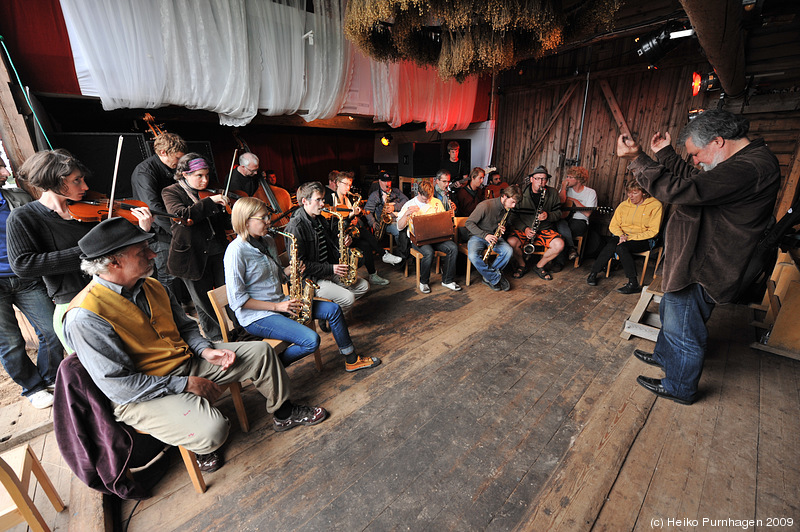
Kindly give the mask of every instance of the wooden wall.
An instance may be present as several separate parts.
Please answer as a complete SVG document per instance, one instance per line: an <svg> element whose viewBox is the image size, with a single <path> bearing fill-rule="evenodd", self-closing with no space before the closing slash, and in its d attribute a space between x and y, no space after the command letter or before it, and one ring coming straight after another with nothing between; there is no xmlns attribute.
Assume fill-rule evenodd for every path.
<svg viewBox="0 0 800 532"><path fill-rule="evenodd" d="M711 71L696 41L689 40L667 55L656 70L648 70L635 53L633 38L622 38L524 64L500 77L500 97L493 162L511 182L519 182L537 165L544 164L554 177L550 184L558 188L564 171L577 156L586 78L586 64L591 68L579 164L589 169L591 187L597 189L599 204L615 206L624 198L624 185L629 176L624 163L614 155L618 128L600 84L607 83L632 134L646 147L654 132L668 130L674 139L687 122L689 109L716 107L721 92L702 93L694 98L691 93L692 73ZM750 96L726 101L726 109L744 114L751 120L751 138L764 137L780 162L785 195L779 203L787 207L796 196L800 163L798 153L800 134L800 75L796 58L800 56L800 24L797 16L784 16L751 32L747 41L747 73L756 76ZM565 105L561 100L573 84L574 91ZM539 138L542 143L530 154Z"/></svg>

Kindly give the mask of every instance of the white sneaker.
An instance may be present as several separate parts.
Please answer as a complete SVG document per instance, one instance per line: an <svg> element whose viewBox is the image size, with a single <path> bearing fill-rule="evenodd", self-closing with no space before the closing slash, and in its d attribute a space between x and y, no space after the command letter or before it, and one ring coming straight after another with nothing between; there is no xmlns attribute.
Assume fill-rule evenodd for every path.
<svg viewBox="0 0 800 532"><path fill-rule="evenodd" d="M41 390L29 396L28 397L33 407L39 409L43 409L49 407L51 407L54 401L54 397L52 393L51 393L46 390Z"/></svg>
<svg viewBox="0 0 800 532"><path fill-rule="evenodd" d="M429 285L424 283L420 283L419 288L419 289L422 293L427 294L431 292L430 286Z"/></svg>
<svg viewBox="0 0 800 532"><path fill-rule="evenodd" d="M391 282L390 281L380 276L376 273L370 274L369 279L370 284L379 285L387 285Z"/></svg>
<svg viewBox="0 0 800 532"><path fill-rule="evenodd" d="M459 291L462 289L456 282L445 283L443 281L442 286L454 291Z"/></svg>
<svg viewBox="0 0 800 532"><path fill-rule="evenodd" d="M402 262L402 258L393 254L392 254L387 251L382 257L382 262L393 265L397 265Z"/></svg>

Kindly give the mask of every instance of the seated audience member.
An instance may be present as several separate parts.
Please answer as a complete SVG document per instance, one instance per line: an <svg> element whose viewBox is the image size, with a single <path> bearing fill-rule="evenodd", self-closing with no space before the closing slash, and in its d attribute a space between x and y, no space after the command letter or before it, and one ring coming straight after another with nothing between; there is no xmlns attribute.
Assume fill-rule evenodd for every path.
<svg viewBox="0 0 800 532"><path fill-rule="evenodd" d="M54 384L58 367L63 357L63 349L53 327L54 306L40 278L29 279L16 277L10 266L6 246L6 221L11 210L31 201L31 197L21 188L4 188L10 173L0 158L0 361L8 374L22 389L22 395L27 398L34 407L40 409L53 405L52 388ZM26 316L35 329L39 342L36 363L31 360L25 349L25 340L20 329L14 309L14 305Z"/></svg>
<svg viewBox="0 0 800 532"><path fill-rule="evenodd" d="M291 404L289 397L289 378L274 351L266 342L211 343L201 335L195 323L186 317L180 305L152 275L155 255L146 242L152 237L121 217L102 221L80 240L81 268L94 278L74 299L65 317L65 332L68 344L74 348L80 361L96 385L110 401L115 418L170 445L181 445L196 453L201 470L214 471L222 465L223 459L218 450L226 441L230 421L212 404L222 391L220 385L251 379L255 387L266 399L266 410L274 415L273 426L276 431L284 431L298 425L311 425L321 422L327 415L326 410Z"/></svg>
<svg viewBox="0 0 800 532"><path fill-rule="evenodd" d="M461 217L470 216L480 202L484 200L486 196L483 184L485 173L482 168L477 167L472 169L469 175L469 180L465 186L458 189L455 194L454 200L457 206L456 215Z"/></svg>
<svg viewBox="0 0 800 532"><path fill-rule="evenodd" d="M564 178L563 185L560 195L560 200L564 206L575 207L597 207L597 195L595 190L584 185L588 178L588 169L576 166L568 169ZM586 235L589 225L589 218L592 213L592 210L584 210L569 211L562 209L562 220L558 221L557 230L565 241L567 260L574 260L578 256L575 244L575 238Z"/></svg>
<svg viewBox="0 0 800 532"><path fill-rule="evenodd" d="M527 272L526 257L523 250L526 245L532 245L539 249L544 249L544 253L535 266L535 271L542 280L552 280L552 276L546 267L564 249L564 241L555 229L557 221L561 219L560 201L557 192L554 188L547 186L550 176L544 166L539 166L529 175L531 186L524 189L521 200L517 206L518 213L512 213L510 226L516 233L508 237L508 243L513 247L516 264L513 277L520 278Z"/></svg>
<svg viewBox="0 0 800 532"><path fill-rule="evenodd" d="M443 242L419 246L412 244L413 248L423 254L420 264L420 281L419 290L423 293L429 294L431 290L429 284L431 267L434 259L435 251L445 252L442 286L454 291L458 291L462 288L454 281L456 270L456 263L458 251L457 245L451 239ZM399 230L407 229L410 238L411 234L412 218L420 215L433 214L446 211L441 202L433 197L434 187L429 181L423 180L419 185L418 195L406 203L398 214L397 226Z"/></svg>
<svg viewBox="0 0 800 532"><path fill-rule="evenodd" d="M496 291L507 291L511 288L509 281L503 277L502 272L513 256L513 249L503 238L508 222L508 211L514 208L522 196L518 186L512 185L503 190L499 198L488 199L480 203L467 220L465 225L471 235L468 244L468 258L482 276L482 281ZM491 244L497 256L490 267L483 259L483 255ZM504 224L503 228L499 229L501 220ZM496 233L500 230L499 237Z"/></svg>
<svg viewBox="0 0 800 532"><path fill-rule="evenodd" d="M371 193L365 205L366 217L368 223L376 232L384 214L391 218L391 223L386 223L384 231L394 236L397 241L401 262L408 259L410 244L406 232L397 230L397 214L408 200L400 189L392 187L392 178L388 172L379 172L379 187ZM385 253L382 260L390 264L398 264Z"/></svg>
<svg viewBox="0 0 800 532"><path fill-rule="evenodd" d="M289 281L291 264L284 269L280 264L275 240L269 235L270 223L270 212L260 198L239 198L232 210L232 223L238 237L228 245L225 255L225 279L229 304L239 322L247 332L260 337L288 341L292 344L279 356L285 367L315 351L320 345L320 337L315 331L293 319L302 310L303 302L283 294L282 284ZM379 358L358 356L355 352L343 314L337 303L316 299L311 306L311 318L326 320L329 325L340 352L345 357L345 369L349 372L377 366L380 362ZM303 265L297 262L299 281L304 282L302 277ZM287 250L291 244L287 238Z"/></svg>
<svg viewBox="0 0 800 532"><path fill-rule="evenodd" d="M586 283L594 287L598 282L597 275L607 267L608 261L617 253L629 282L616 290L622 294L631 294L641 290L632 253L647 251L655 245L662 218L662 204L650 195L635 181L630 181L626 187L628 198L616 208L609 226L612 236L606 237L606 244L593 264Z"/></svg>
<svg viewBox="0 0 800 532"><path fill-rule="evenodd" d="M168 212L184 220L192 220L192 225L172 220L172 237L167 264L168 272L174 276L182 278L197 310L198 318L204 334L212 341L221 341L222 335L216 316L207 294L209 290L224 284L223 256L227 243L226 230L230 229L230 220L226 210L230 198L223 194L216 194L203 198L200 193L208 187L210 168L208 161L199 153L189 153L181 157L176 168L175 178L177 182L163 189L162 196Z"/></svg>
<svg viewBox="0 0 800 532"><path fill-rule="evenodd" d="M384 262L395 265L403 261L401 257L394 255L383 249L363 218L361 206L354 203L350 196L353 179L349 174L340 172L336 179L336 190L326 192L325 202L334 209L341 208L348 209L349 211L337 211L344 217L346 226L355 227L357 236L353 236L352 246L362 251L364 265L369 275L369 284L380 285L390 284L388 280L378 275L375 265L374 254L380 254ZM338 223L331 226L338 233Z"/></svg>
<svg viewBox="0 0 800 532"><path fill-rule="evenodd" d="M351 310L356 300L361 298L369 289L369 283L364 279L357 277L355 282L350 286L344 286L339 279L348 273L348 265L339 262L340 252L337 239L332 234L328 220L320 215L324 204L324 189L320 182L309 182L300 186L297 191L297 199L301 208L296 209L285 231L291 233L297 238L298 258L305 266L305 275L319 285L315 296L331 300L339 305L345 314ZM352 242L351 236L345 236L345 245L349 246ZM321 321L322 330L327 330Z"/></svg>

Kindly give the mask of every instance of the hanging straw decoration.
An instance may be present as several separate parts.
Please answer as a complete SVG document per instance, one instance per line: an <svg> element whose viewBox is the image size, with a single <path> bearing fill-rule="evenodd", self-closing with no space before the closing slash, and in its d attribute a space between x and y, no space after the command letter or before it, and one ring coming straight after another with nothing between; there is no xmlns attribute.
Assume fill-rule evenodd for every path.
<svg viewBox="0 0 800 532"><path fill-rule="evenodd" d="M388 62L406 59L423 66L435 65L441 78L462 80L471 74L508 69L527 58L538 57L561 46L565 41L610 29L622 0L589 0L578 4L569 12L559 11L557 0L349 0L345 15L345 32L348 38L365 53L377 61Z"/></svg>

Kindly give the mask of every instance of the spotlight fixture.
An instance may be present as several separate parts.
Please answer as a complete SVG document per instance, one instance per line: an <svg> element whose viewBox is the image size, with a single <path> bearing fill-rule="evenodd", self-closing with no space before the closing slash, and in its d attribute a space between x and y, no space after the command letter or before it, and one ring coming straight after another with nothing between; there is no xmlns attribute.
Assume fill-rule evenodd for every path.
<svg viewBox="0 0 800 532"><path fill-rule="evenodd" d="M390 134L386 134L381 137L380 141L383 146L389 146L393 140L393 136Z"/></svg>
<svg viewBox="0 0 800 532"><path fill-rule="evenodd" d="M636 50L638 56L643 57L649 62L648 69L656 69L655 63L678 45L678 40L693 34L688 21L684 22L674 20L669 22L659 30L648 35L644 39L637 37L634 41L639 46Z"/></svg>
<svg viewBox="0 0 800 532"><path fill-rule="evenodd" d="M705 111L705 109L699 108L697 109L693 109L688 112L688 121L691 121Z"/></svg>
<svg viewBox="0 0 800 532"><path fill-rule="evenodd" d="M708 73L704 76L696 72L693 73L692 90L692 95L697 96L702 91L706 92L719 89L720 88L719 79L714 71Z"/></svg>

